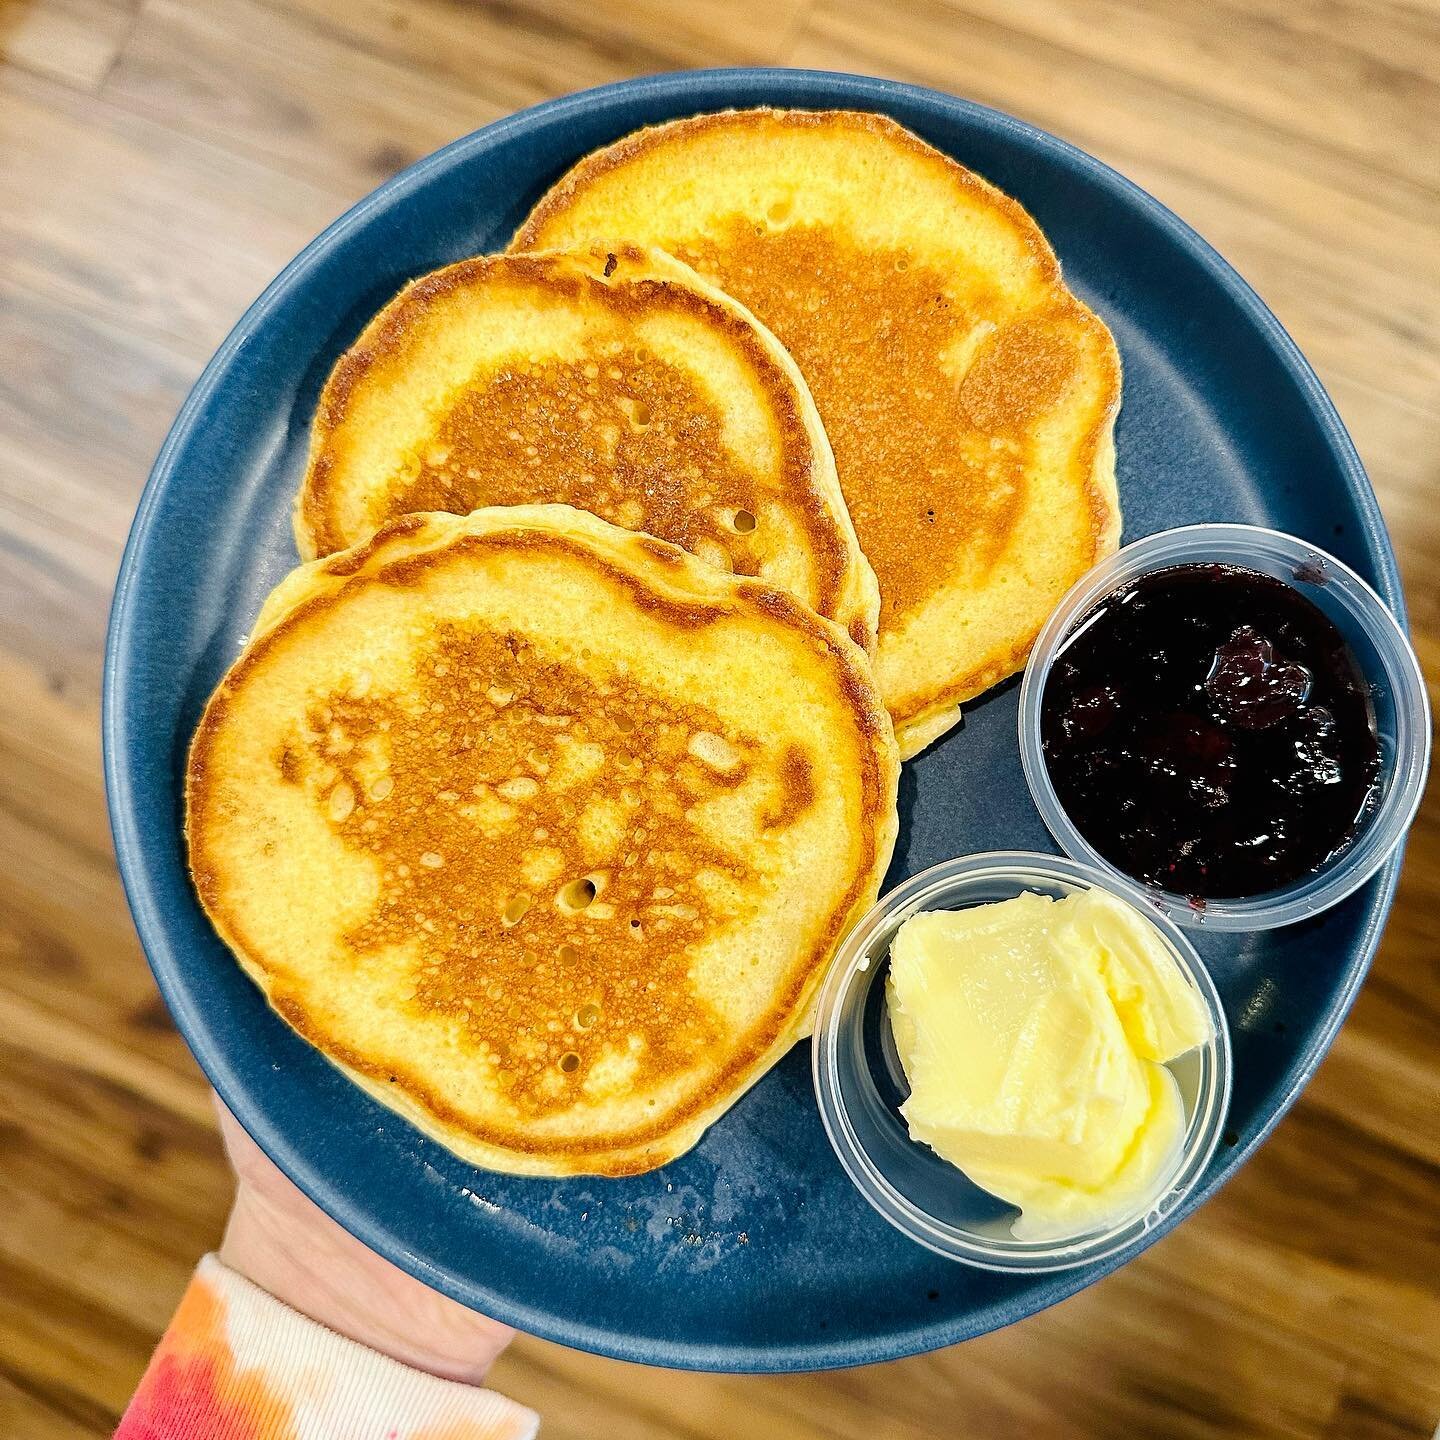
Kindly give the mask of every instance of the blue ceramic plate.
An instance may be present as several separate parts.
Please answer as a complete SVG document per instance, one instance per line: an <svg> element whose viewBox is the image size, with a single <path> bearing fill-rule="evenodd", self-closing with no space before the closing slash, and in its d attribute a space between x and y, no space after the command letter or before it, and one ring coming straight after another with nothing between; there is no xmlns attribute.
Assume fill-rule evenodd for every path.
<svg viewBox="0 0 1440 1440"><path fill-rule="evenodd" d="M119 863L142 941L175 1019L218 1091L267 1152L321 1206L369 1245L431 1285L498 1318L557 1341L629 1360L706 1369L778 1371L873 1362L940 1347L1011 1322L1069 1295L1120 1262L1030 1279L988 1273L939 1259L896 1234L853 1190L824 1138L803 1046L753 1090L681 1161L636 1179L547 1181L490 1174L457 1160L350 1084L271 1013L209 927L188 884L180 827L185 750L204 701L240 647L266 592L296 561L288 520L319 388L336 358L407 278L470 254L502 248L536 197L577 158L643 124L730 106L848 107L884 111L1021 200L1052 239L1070 285L1110 323L1125 361L1125 391L1117 438L1127 539L1186 522L1238 519L1294 531L1340 554L1400 610L1397 571L1373 494L1330 400L1275 318L1218 255L1160 204L1082 152L1011 118L946 95L873 79L796 71L738 70L659 76L607 87L525 111L453 144L388 182L325 232L262 295L214 358L182 410L146 488L120 572L109 640L104 711L107 784ZM1257 937L1200 937L1235 1032L1235 1093L1227 1142L1185 1211L1215 1191L1277 1122L1330 1044L1366 970L1394 890L1398 861L1364 890L1317 921ZM1009 684L969 709L963 726L904 770L899 843L888 884L943 859L981 849L1054 849L1027 795L1016 747L1016 687Z"/></svg>

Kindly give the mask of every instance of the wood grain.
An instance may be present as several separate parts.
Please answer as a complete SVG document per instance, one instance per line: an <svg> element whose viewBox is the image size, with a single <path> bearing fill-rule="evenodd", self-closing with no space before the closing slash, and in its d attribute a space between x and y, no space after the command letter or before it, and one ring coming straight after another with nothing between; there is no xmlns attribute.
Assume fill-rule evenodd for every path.
<svg viewBox="0 0 1440 1440"><path fill-rule="evenodd" d="M1083 145L1152 191L1214 242L1257 287L1320 370L1366 458L1399 550L1423 664L1440 675L1440 13L1430 0L922 0L643 0L622 6L531 0L0 0L0 1434L29 1440L108 1435L197 1256L217 1239L230 1194L202 1080L167 1020L134 939L111 858L98 767L98 689L106 610L121 545L151 457L202 362L264 283L317 230L388 173L456 135L527 103L621 76L692 65L776 63L856 69L927 83L1008 109ZM645 1371L522 1338L501 1362L494 1382L544 1412L549 1437L907 1440L944 1436L1427 1438L1440 1412L1440 799L1433 787L1413 836L1400 897L1374 972L1333 1052L1291 1117L1221 1196L1136 1263L1049 1313L951 1351L863 1371L767 1379Z"/></svg>

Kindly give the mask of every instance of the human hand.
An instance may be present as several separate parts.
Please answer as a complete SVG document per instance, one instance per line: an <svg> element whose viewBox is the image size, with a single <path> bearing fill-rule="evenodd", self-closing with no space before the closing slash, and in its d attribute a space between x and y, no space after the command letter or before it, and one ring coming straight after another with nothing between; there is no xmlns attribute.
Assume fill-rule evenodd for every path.
<svg viewBox="0 0 1440 1440"><path fill-rule="evenodd" d="M217 1097L216 1106L227 1153L237 1176L237 1193L218 1256L224 1263L284 1303L334 1331L415 1368L462 1383L478 1384L514 1335L513 1328L491 1320L430 1289L367 1248L321 1211L266 1157Z"/></svg>

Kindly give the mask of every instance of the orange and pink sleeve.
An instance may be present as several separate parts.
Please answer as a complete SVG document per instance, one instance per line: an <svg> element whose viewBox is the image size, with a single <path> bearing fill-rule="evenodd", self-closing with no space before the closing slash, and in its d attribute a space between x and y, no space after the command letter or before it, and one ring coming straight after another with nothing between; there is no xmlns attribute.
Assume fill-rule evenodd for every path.
<svg viewBox="0 0 1440 1440"><path fill-rule="evenodd" d="M535 1413L494 1392L430 1376L370 1350L297 1313L209 1255L201 1263L116 1432L116 1440L532 1440L540 1424Z"/></svg>

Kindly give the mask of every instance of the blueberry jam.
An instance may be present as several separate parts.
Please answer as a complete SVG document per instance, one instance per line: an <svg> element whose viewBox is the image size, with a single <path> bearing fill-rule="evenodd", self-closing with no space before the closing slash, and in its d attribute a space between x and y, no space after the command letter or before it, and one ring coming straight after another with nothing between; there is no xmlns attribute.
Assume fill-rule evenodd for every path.
<svg viewBox="0 0 1440 1440"><path fill-rule="evenodd" d="M1337 628L1312 602L1286 583L1243 567L1189 563L1151 572L1119 588L1088 613L1057 658L1046 682L1041 709L1041 745L1057 798L1076 828L1110 863L1137 878L1193 901L1258 895L1314 873L1351 840L1374 795L1381 760L1366 684Z"/></svg>

